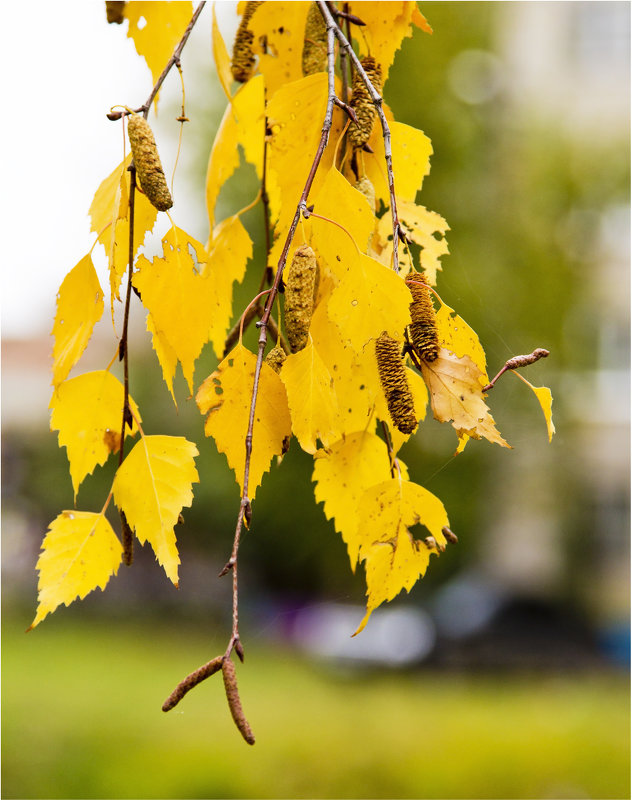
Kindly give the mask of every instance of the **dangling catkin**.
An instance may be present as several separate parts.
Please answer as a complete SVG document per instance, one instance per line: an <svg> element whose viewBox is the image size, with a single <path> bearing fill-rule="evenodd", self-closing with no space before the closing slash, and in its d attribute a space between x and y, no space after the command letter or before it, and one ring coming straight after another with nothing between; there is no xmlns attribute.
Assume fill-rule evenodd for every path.
<svg viewBox="0 0 632 801"><path fill-rule="evenodd" d="M394 424L399 431L405 434L411 434L417 424L412 394L408 385L405 369L400 353L400 344L384 331L377 340L375 346L378 370L382 388L385 396L389 413Z"/></svg>
<svg viewBox="0 0 632 801"><path fill-rule="evenodd" d="M302 58L303 75L307 76L318 72L327 71L327 31L325 22L317 4L313 2L310 6L307 16Z"/></svg>
<svg viewBox="0 0 632 801"><path fill-rule="evenodd" d="M248 24L255 11L263 2L247 2L234 42L231 69L234 80L243 83L247 82L254 73L255 63L255 57L252 48L254 37L253 32L248 29Z"/></svg>
<svg viewBox="0 0 632 801"><path fill-rule="evenodd" d="M124 20L124 10L126 3L124 2L112 1L114 2L106 2L106 14L107 22L110 23L121 24Z"/></svg>
<svg viewBox="0 0 632 801"><path fill-rule="evenodd" d="M226 695L228 703L234 722L245 740L250 744L255 744L255 737L244 715L237 687L235 668L234 664L230 658L223 660L222 670Z"/></svg>
<svg viewBox="0 0 632 801"><path fill-rule="evenodd" d="M296 249L289 270L285 288L285 296L284 311L286 332L291 351L295 353L303 349L307 344L310 325L314 307L314 296L317 273L317 264L314 252L310 246L302 245Z"/></svg>
<svg viewBox="0 0 632 801"><path fill-rule="evenodd" d="M427 362L435 361L439 354L439 345L435 312L425 276L421 273L413 272L407 276L405 280L413 299L410 308L412 322L409 327L412 346L419 358Z"/></svg>
<svg viewBox="0 0 632 801"><path fill-rule="evenodd" d="M281 369L286 358L285 352L281 346L277 345L268 352L265 361L278 375L281 371Z"/></svg>
<svg viewBox="0 0 632 801"><path fill-rule="evenodd" d="M350 104L353 108L358 119L358 123L351 122L349 129L349 139L354 149L361 149L370 137L376 112L375 106L367 89L360 75L356 72L353 79L352 95ZM360 60L367 76L378 93L382 93L382 69L372 56L367 56Z"/></svg>
<svg viewBox="0 0 632 801"><path fill-rule="evenodd" d="M161 164L152 130L146 120L141 115L131 115L128 120L128 134L135 166L141 188L154 207L161 211L165 211L172 207L173 203Z"/></svg>

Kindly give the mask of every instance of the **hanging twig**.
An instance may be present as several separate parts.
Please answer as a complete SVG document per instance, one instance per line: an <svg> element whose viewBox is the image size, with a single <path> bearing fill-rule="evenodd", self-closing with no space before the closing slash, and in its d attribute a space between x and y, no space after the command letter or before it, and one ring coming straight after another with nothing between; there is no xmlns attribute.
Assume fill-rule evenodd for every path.
<svg viewBox="0 0 632 801"><path fill-rule="evenodd" d="M122 416L121 436L119 450L119 467L124 459L125 426L132 427L132 419L129 406L129 379L128 334L131 293L133 289L132 282L134 254L134 215L136 184L136 169L133 161L128 169L130 173L129 212L129 232L128 275L122 334L119 343L119 360L123 360L124 370L124 398ZM146 120L151 104L170 70L175 65L180 71L180 56L190 34L205 4L204 0L198 6L179 43L153 88L147 101L136 112L142 112ZM123 550L123 560L126 565L131 565L133 560L133 533L122 510L120 514L122 530ZM118 120L127 115L128 111L107 113L108 120ZM184 105L182 116L184 118Z"/></svg>
<svg viewBox="0 0 632 801"><path fill-rule="evenodd" d="M489 391L503 374L509 370L513 371L517 369L531 364L541 359L549 356L550 351L542 348L537 348L530 354L516 356L508 360L498 373L481 391L485 392Z"/></svg>
<svg viewBox="0 0 632 801"><path fill-rule="evenodd" d="M334 32L339 41L341 46L348 54L357 72L362 79L370 95L380 119L382 127L389 188L393 235L393 270L399 274L399 263L398 244L400 236L400 225L397 210L392 163L391 134L382 105L382 98L369 79L361 63L350 44L340 28L334 21L327 4L324 0L317 1L327 25L332 24Z"/></svg>

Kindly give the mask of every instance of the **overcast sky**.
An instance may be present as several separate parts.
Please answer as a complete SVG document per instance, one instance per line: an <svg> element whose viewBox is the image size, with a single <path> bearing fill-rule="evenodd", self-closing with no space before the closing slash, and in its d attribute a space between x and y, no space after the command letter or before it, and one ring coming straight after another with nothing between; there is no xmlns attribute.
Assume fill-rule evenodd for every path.
<svg viewBox="0 0 632 801"><path fill-rule="evenodd" d="M3 175L2 198L3 243L1 262L2 337L16 338L49 333L54 319L56 291L67 272L88 252L94 241L87 213L98 185L122 159L121 124L109 122L104 115L114 104L140 105L147 98L153 83L148 69L126 34L127 25L107 25L103 1L52 3L38 1L27 4L7 3L3 5L2 38L4 65L2 84L3 132ZM207 3L190 41L191 58L204 51L212 64L211 43L212 7ZM235 3L219 3L220 26L230 32L235 15ZM169 180L172 166L170 144L160 147ZM175 70L165 94L165 109L168 95L179 92L179 81ZM101 252L94 256L103 281ZM187 79L187 48L182 62ZM219 84L213 79L212 92L220 93ZM181 207L176 219L183 228Z"/></svg>

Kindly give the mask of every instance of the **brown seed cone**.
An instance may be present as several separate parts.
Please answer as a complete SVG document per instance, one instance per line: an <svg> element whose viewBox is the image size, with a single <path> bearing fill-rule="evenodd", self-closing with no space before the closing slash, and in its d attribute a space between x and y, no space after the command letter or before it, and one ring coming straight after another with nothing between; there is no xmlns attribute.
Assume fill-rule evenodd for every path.
<svg viewBox="0 0 632 801"><path fill-rule="evenodd" d="M376 108L366 87L360 75L356 72L353 79L352 94L350 105L354 108L359 123L350 122L349 139L354 149L361 149L370 137L376 112ZM365 56L361 61L362 66L372 84L378 93L382 93L382 69L372 56Z"/></svg>
<svg viewBox="0 0 632 801"><path fill-rule="evenodd" d="M107 22L110 23L121 24L124 20L124 10L126 3L117 1L105 2L106 10L106 14Z"/></svg>
<svg viewBox="0 0 632 801"><path fill-rule="evenodd" d="M163 704L162 711L166 712L176 706L186 693L199 683L220 670L223 662L223 656L218 656L187 676L175 689Z"/></svg>
<svg viewBox="0 0 632 801"><path fill-rule="evenodd" d="M278 345L269 351L266 357L265 361L278 375L281 371L281 369L286 358L285 352L281 346Z"/></svg>
<svg viewBox="0 0 632 801"><path fill-rule="evenodd" d="M303 349L307 344L310 325L314 307L314 298L317 274L317 264L315 254L311 247L303 245L296 249L288 274L285 290L285 296L284 311L286 332L291 351L295 353Z"/></svg>
<svg viewBox="0 0 632 801"><path fill-rule="evenodd" d="M373 212L376 210L376 198L375 189L372 183L367 176L363 176L355 183L354 188L361 192L365 197L369 203Z"/></svg>
<svg viewBox="0 0 632 801"><path fill-rule="evenodd" d="M394 424L399 431L405 434L410 434L415 429L417 422L412 394L409 388L404 365L400 353L400 344L384 331L377 340L375 346L378 370L382 388L385 396L389 413Z"/></svg>
<svg viewBox="0 0 632 801"><path fill-rule="evenodd" d="M254 72L256 60L252 48L254 38L254 34L248 28L248 24L254 12L263 3L260 1L256 2L247 2L234 42L231 69L234 80L243 83L247 82L252 76Z"/></svg>
<svg viewBox="0 0 632 801"><path fill-rule="evenodd" d="M317 5L314 1L310 6L307 16L302 58L303 75L307 76L318 72L327 71L327 31L325 22Z"/></svg>
<svg viewBox="0 0 632 801"><path fill-rule="evenodd" d="M255 737L244 715L237 687L235 668L234 664L229 657L222 663L222 670L226 695L231 714L236 725L245 740L251 745L255 743Z"/></svg>
<svg viewBox="0 0 632 801"><path fill-rule="evenodd" d="M410 308L412 322L409 327L412 346L420 359L429 362L436 360L439 354L439 344L435 312L427 282L423 273L412 272L405 280L413 299Z"/></svg>
<svg viewBox="0 0 632 801"><path fill-rule="evenodd" d="M152 130L147 121L141 115L131 115L128 120L128 134L135 166L140 185L148 200L160 211L165 211L172 207L173 203L161 164Z"/></svg>

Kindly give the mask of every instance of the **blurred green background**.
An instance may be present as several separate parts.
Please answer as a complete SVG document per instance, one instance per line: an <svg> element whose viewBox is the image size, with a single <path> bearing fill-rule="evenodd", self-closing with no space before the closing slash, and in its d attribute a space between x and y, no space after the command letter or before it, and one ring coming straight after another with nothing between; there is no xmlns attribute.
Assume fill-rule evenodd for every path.
<svg viewBox="0 0 632 801"><path fill-rule="evenodd" d="M37 552L48 523L73 501L66 460L47 428L45 388L37 414L19 415L26 380L47 382L49 341L3 341L3 798L626 798L630 794L629 769L629 4L614 2L420 3L435 32L431 37L417 30L399 52L384 94L397 119L423 129L433 142L432 169L417 200L445 217L451 228L437 291L476 329L487 352L490 375L513 355L546 346L552 356L524 371L531 383L552 387L557 434L549 446L542 415L532 394L510 374L488 396L492 412L512 452L474 441L455 459L453 430L428 420L402 453L414 479L443 499L460 542L441 556L411 593L388 606L417 614L425 649L398 664L378 643L379 613L361 636L338 647L336 633L308 636L312 622L349 611L360 621L364 576L351 574L344 546L312 499L311 459L294 445L257 493L253 524L240 553L243 633L247 657L238 673L243 701L258 742L249 750L233 728L218 677L208 680L167 716L160 711L162 701L185 674L224 649L230 625L230 586L216 578L232 543L239 494L224 459L202 435L202 423L180 379L177 416L147 342L138 305L131 387L148 432L182 434L199 443L200 484L178 535L182 563L180 591L173 590L146 548L138 548L135 564L85 600L59 610L27 637L23 633L35 613ZM183 60L191 121L180 167L192 196L200 199L178 224L205 241L204 179L208 154L224 105L209 67L210 8L203 37L193 41ZM251 171L243 169L219 199L225 215L248 203L257 190ZM111 463L83 483L78 507L98 510L112 480ZM106 320L80 367L102 369L113 351L111 327ZM173 139L178 104L176 90L165 101L156 130ZM259 246L251 279L238 290L235 309L243 309L255 292L262 254ZM217 365L208 347L195 370L197 384ZM256 242L263 242L259 208L244 219ZM233 3L218 6L221 23L234 31Z"/></svg>

